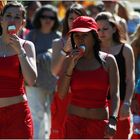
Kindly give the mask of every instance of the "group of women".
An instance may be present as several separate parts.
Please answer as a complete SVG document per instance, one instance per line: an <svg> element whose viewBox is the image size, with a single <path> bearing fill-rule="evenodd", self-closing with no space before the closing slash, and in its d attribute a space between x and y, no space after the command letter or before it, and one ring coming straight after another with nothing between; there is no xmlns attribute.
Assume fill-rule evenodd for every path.
<svg viewBox="0 0 140 140"><path fill-rule="evenodd" d="M87 16L85 9L81 5L76 3L71 6L67 11L63 24L62 38L54 41L51 48L53 49L51 66L52 74L58 78L57 87L51 106L51 133L50 138L92 138L96 139L109 138L128 138L130 131L130 116L131 112L130 108L131 102L133 96L135 79L135 66L133 50L130 45L121 39L119 28L110 12L102 12L97 15L95 19L91 17ZM12 2L7 4L3 9L1 15L2 34L0 38L0 63L1 67L0 74L0 122L2 126L0 129L0 138L33 138L33 127L31 115L25 92L24 81L31 86L36 82L37 74L35 48L32 42L24 40L18 37L18 33L24 24L25 20L25 11L23 6L19 3ZM8 26L15 24L16 30L15 34L9 34L7 30ZM84 50L80 48L84 45Z"/></svg>

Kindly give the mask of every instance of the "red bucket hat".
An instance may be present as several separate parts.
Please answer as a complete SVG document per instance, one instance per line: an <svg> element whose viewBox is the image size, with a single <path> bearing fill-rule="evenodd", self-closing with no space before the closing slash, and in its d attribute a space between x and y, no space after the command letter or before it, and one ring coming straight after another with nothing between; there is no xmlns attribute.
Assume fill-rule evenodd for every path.
<svg viewBox="0 0 140 140"><path fill-rule="evenodd" d="M98 27L98 26L96 22L92 17L86 16L80 16L78 17L73 21L72 28L69 32L69 33L76 32L88 32L92 30L96 31L97 33Z"/></svg>

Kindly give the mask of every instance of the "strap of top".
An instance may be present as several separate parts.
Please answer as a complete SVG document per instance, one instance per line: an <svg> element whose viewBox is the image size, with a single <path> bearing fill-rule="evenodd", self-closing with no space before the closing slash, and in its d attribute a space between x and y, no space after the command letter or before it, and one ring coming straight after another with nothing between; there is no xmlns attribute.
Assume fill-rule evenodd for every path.
<svg viewBox="0 0 140 140"><path fill-rule="evenodd" d="M120 53L124 52L123 51L124 45L126 44L123 43L121 48Z"/></svg>
<svg viewBox="0 0 140 140"><path fill-rule="evenodd" d="M24 48L26 44L26 40L25 40L22 46L24 47L22 48Z"/></svg>

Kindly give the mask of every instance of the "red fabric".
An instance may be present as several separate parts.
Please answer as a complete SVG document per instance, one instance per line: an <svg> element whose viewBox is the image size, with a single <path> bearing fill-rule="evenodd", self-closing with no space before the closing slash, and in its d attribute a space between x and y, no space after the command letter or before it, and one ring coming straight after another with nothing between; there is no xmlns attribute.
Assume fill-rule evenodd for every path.
<svg viewBox="0 0 140 140"><path fill-rule="evenodd" d="M0 57L0 66L1 64L0 73L0 98L4 97L8 97L17 96L25 93L24 88L24 82L23 77L21 71L19 60L17 55L13 55L13 56L4 57Z"/></svg>
<svg viewBox="0 0 140 140"><path fill-rule="evenodd" d="M0 139L10 139L33 139L33 125L30 110L28 106L27 102L23 102L21 103L16 104L9 106L0 108Z"/></svg>
<svg viewBox="0 0 140 140"><path fill-rule="evenodd" d="M80 16L78 17L73 21L72 28L69 32L69 33L76 32L88 32L92 30L97 32L98 28L98 26L96 22L92 17L86 16Z"/></svg>
<svg viewBox="0 0 140 140"><path fill-rule="evenodd" d="M82 107L89 108L99 108L106 107L107 105L107 97L109 89L109 77L107 71L106 72L102 66L101 67L95 70L82 71L75 69L77 70L74 70L71 82L71 87L72 97L71 104Z"/></svg>
<svg viewBox="0 0 140 140"><path fill-rule="evenodd" d="M136 96L136 98L140 106L140 94L135 94Z"/></svg>
<svg viewBox="0 0 140 140"><path fill-rule="evenodd" d="M117 128L116 135L115 134L114 139L128 139L128 138L130 131L130 118L128 118L124 120L118 120L117 124Z"/></svg>
<svg viewBox="0 0 140 140"><path fill-rule="evenodd" d="M65 138L70 139L102 139L104 138L104 134L106 126L108 122L109 121L101 120L96 120L81 118L77 116L71 115L69 115L67 121L66 120L66 125Z"/></svg>
<svg viewBox="0 0 140 140"><path fill-rule="evenodd" d="M128 137L130 133L130 117L128 117L128 118L124 120L120 120L119 118L119 114L118 116L117 126L117 130L115 136L114 135L113 139L128 139ZM109 106L109 110L110 110L110 106L111 104L110 99L108 102ZM123 103L123 101L120 102L120 106L119 111Z"/></svg>
<svg viewBox="0 0 140 140"><path fill-rule="evenodd" d="M107 72L101 67L94 71L78 71L74 71L71 83L72 83L71 88L72 86L73 96L70 92L63 100L59 98L58 93L55 93L53 101L51 105L51 133L50 138L53 139L62 139L64 138L65 122L67 118L67 108L72 98L72 103L73 103L77 104L77 101L79 101L78 103L79 106L88 107L102 107L106 106L107 103L106 98L108 92L109 86L109 81ZM77 99L78 96L81 97L80 100ZM58 83L59 85L59 80ZM97 99L97 103L96 101Z"/></svg>
<svg viewBox="0 0 140 140"><path fill-rule="evenodd" d="M53 139L63 139L64 137L64 128L65 122L67 115L67 108L71 98L71 94L68 94L63 100L59 98L57 91L54 95L54 96L51 106L51 131L50 138Z"/></svg>
<svg viewBox="0 0 140 140"><path fill-rule="evenodd" d="M140 134L132 134L131 139L140 139Z"/></svg>

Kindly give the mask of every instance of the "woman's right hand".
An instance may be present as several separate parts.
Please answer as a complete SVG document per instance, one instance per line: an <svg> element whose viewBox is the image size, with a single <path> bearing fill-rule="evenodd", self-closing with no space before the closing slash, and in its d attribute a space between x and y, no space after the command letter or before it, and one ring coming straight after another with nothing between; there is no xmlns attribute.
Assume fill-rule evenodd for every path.
<svg viewBox="0 0 140 140"><path fill-rule="evenodd" d="M69 55L68 62L67 72L70 74L72 73L73 69L76 65L78 61L83 55L81 55L81 50L79 49L73 49L70 53Z"/></svg>
<svg viewBox="0 0 140 140"><path fill-rule="evenodd" d="M72 48L71 39L69 36L66 42L64 47L63 48L64 51L67 52L71 52Z"/></svg>

